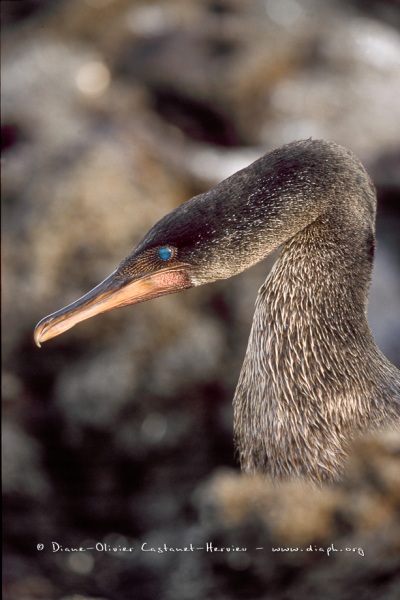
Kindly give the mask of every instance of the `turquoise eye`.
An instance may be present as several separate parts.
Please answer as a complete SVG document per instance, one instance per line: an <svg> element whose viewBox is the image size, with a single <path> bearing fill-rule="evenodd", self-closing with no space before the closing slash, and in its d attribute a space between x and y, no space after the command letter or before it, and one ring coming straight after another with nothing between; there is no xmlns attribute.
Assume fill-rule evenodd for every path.
<svg viewBox="0 0 400 600"><path fill-rule="evenodd" d="M164 261L165 261L169 260L172 256L173 252L171 248L167 246L165 246L160 248L159 248L157 253L159 258Z"/></svg>

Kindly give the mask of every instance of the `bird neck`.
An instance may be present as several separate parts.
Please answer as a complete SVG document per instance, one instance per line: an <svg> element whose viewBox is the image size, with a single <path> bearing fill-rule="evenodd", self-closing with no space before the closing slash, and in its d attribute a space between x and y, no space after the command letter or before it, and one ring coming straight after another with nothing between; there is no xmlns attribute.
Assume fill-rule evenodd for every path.
<svg viewBox="0 0 400 600"><path fill-rule="evenodd" d="M335 340L335 331L346 333L358 341L370 329L366 319L367 303L372 271L374 240L373 234L361 235L356 230L351 234L343 228L333 227L330 219L322 216L296 235L283 246L281 253L259 294L258 309L268 311L269 319L279 325L279 329L287 337L290 332L290 322L297 332L296 323L302 322L302 327L317 332L328 331L331 339ZM296 340L291 338L291 344L295 345Z"/></svg>
<svg viewBox="0 0 400 600"><path fill-rule="evenodd" d="M371 400L371 388L367 371L364 378L359 366L370 357L380 360L366 317L366 301L372 264L362 235L350 237L352 249L343 244L348 235L339 227L332 228L329 218L323 217L300 232L284 245L280 256L259 292L248 346L234 400L234 422L236 439L243 469L249 471L262 471L279 478L296 475L319 480L332 479L345 460L345 439L350 438L349 431L360 429L364 420L370 418L368 405Z"/></svg>

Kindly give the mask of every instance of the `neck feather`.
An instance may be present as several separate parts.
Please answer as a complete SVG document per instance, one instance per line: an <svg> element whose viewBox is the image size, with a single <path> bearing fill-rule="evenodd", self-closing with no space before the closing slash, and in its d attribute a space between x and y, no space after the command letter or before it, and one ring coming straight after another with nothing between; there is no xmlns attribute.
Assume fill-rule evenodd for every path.
<svg viewBox="0 0 400 600"><path fill-rule="evenodd" d="M372 261L365 249L365 241L353 237L351 250L338 243L342 230L333 230L323 219L301 232L285 245L280 256L258 295L251 334L234 401L235 434L242 466L247 471L263 471L275 478L298 476L319 481L334 479L339 475L345 462L348 442L356 433L365 429L373 420L378 427L384 416L384 401L381 406L374 401L374 395L380 395L385 384L383 375L385 360L376 347L366 319L366 304ZM354 262L354 247L359 260ZM388 389L386 400L393 393Z"/></svg>

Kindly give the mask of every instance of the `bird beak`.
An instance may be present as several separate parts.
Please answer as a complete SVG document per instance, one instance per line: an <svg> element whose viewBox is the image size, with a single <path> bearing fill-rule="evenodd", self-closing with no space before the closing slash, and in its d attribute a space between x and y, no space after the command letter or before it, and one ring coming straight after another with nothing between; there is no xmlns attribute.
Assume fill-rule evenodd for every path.
<svg viewBox="0 0 400 600"><path fill-rule="evenodd" d="M42 319L37 325L34 332L34 338L36 345L40 347L41 343L59 335L80 322L101 313L125 306L145 301L163 295L183 290L193 286L188 273L188 265L182 263L173 267L161 269L150 273L127 277L123 275L117 270L84 296L58 311Z"/></svg>

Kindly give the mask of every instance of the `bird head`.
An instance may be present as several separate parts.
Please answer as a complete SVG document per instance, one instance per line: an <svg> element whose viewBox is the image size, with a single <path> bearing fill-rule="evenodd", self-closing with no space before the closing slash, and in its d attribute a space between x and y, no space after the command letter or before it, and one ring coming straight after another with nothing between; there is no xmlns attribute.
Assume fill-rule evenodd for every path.
<svg viewBox="0 0 400 600"><path fill-rule="evenodd" d="M35 328L34 339L37 345L59 335L80 322L101 313L176 292L220 278L229 277L235 271L235 267L227 268L224 257L229 249L229 230L228 223L221 222L220 207L221 196L214 191L190 199L156 223L133 250L109 276L92 290L74 302L41 320ZM219 220L219 236L217 229L216 220ZM235 253L239 252L238 244L234 249ZM212 259L220 254L219 260Z"/></svg>

